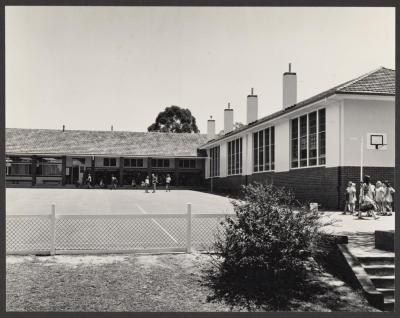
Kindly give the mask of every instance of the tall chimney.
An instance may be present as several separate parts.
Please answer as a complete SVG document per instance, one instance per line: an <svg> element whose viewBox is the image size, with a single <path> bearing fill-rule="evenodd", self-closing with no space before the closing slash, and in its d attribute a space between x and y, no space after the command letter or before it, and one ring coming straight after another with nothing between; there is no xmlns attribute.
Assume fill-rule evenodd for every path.
<svg viewBox="0 0 400 318"><path fill-rule="evenodd" d="M283 107L284 109L297 103L297 76L295 72L291 72L291 63L289 63L289 71L284 73L283 76Z"/></svg>
<svg viewBox="0 0 400 318"><path fill-rule="evenodd" d="M211 115L209 120L208 118L207 125L207 139L208 141L214 139L215 137L215 120L211 118L213 117Z"/></svg>
<svg viewBox="0 0 400 318"><path fill-rule="evenodd" d="M232 131L233 129L233 109L230 108L230 103L228 103L228 109L227 107L224 111L224 134L226 134Z"/></svg>
<svg viewBox="0 0 400 318"><path fill-rule="evenodd" d="M251 123L257 120L258 118L258 96L254 94L253 88L251 88L251 94L247 96L247 124Z"/></svg>
<svg viewBox="0 0 400 318"><path fill-rule="evenodd" d="M113 131L113 125L111 125L111 131Z"/></svg>
<svg viewBox="0 0 400 318"><path fill-rule="evenodd" d="M63 127L63 132L65 132L65 125L61 126Z"/></svg>

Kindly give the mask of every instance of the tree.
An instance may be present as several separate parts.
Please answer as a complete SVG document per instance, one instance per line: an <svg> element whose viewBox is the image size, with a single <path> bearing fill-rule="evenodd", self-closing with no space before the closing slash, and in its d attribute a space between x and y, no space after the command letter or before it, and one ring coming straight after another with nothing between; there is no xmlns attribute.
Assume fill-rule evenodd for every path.
<svg viewBox="0 0 400 318"><path fill-rule="evenodd" d="M234 131L241 128L245 126L243 123L239 122L235 122L233 126L233 131ZM224 134L224 130L221 130L218 134L217 136L223 136Z"/></svg>
<svg viewBox="0 0 400 318"><path fill-rule="evenodd" d="M324 252L323 240L328 232L324 227L334 224L334 220L322 216L317 210L312 210L298 203L293 193L289 190L268 184L253 183L242 187L243 195L242 200L232 201L236 217L227 217L220 223L221 227L215 236L214 253L205 283L215 292L209 299L221 299L231 304L239 304L242 300L246 303L251 300L259 304L264 302L282 309L287 304L288 296L300 293L305 294L311 273L319 271L319 266L315 261L313 256Z"/></svg>
<svg viewBox="0 0 400 318"><path fill-rule="evenodd" d="M199 133L199 130L196 124L196 119L191 113L189 109L180 108L179 106L174 106L166 107L164 111L159 113L154 123L148 127L148 131L151 132L157 131L160 132L185 133Z"/></svg>

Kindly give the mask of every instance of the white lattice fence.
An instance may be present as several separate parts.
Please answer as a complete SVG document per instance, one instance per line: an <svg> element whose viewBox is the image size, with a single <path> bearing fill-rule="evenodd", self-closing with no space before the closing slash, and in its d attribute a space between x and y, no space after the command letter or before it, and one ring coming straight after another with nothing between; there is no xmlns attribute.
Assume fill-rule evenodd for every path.
<svg viewBox="0 0 400 318"><path fill-rule="evenodd" d="M6 252L33 253L38 253L49 252L51 248L51 215L46 215L26 216L20 215L6 216Z"/></svg>
<svg viewBox="0 0 400 318"><path fill-rule="evenodd" d="M138 251L185 251L190 252L192 248L202 250L210 248L214 240L215 234L226 214L191 214L191 207L189 203L187 213L179 214L102 215L56 215L54 205L52 214L47 216L7 216L7 253L21 253L28 254L50 252L50 254L81 253L91 252L96 253L108 253Z"/></svg>

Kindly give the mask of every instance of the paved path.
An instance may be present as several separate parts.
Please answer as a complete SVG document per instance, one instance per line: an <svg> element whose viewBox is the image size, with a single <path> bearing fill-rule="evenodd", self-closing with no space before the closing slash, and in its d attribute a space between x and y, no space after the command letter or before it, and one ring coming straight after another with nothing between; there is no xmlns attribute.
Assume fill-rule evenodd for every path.
<svg viewBox="0 0 400 318"><path fill-rule="evenodd" d="M349 215L342 215L341 212L326 212L325 214L331 213L330 217L338 220L337 225L328 227L332 233L347 235L349 239L348 247L355 257L370 256L387 256L394 257L394 252L389 252L381 250L375 249L374 232L377 230L395 230L395 212L390 216L380 216L380 218L376 220L370 217L366 217L360 220L356 217Z"/></svg>

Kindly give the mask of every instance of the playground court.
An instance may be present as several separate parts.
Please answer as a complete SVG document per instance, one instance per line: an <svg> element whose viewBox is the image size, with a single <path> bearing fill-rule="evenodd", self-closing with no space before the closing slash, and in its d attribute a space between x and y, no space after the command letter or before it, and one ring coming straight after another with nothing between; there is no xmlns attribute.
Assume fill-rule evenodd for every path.
<svg viewBox="0 0 400 318"><path fill-rule="evenodd" d="M186 190L172 190L170 193L160 189L153 193L150 189L148 194L143 190L78 189L18 188L8 188L6 191L6 214L9 215L15 214L34 215L50 214L52 204L56 205L56 214L68 215L75 214L89 215L110 214L143 214L166 213L186 213L187 209L187 203L191 203L192 207L192 213L233 213L233 208L228 198L220 196L196 191Z"/></svg>

